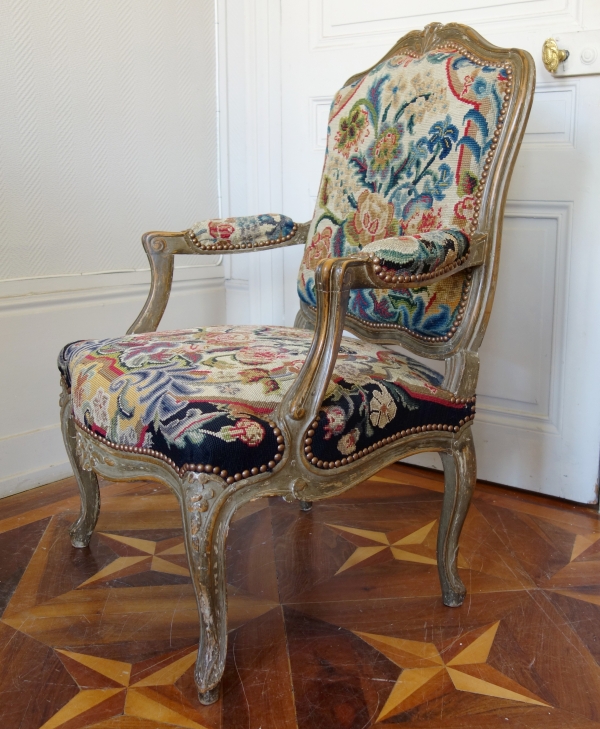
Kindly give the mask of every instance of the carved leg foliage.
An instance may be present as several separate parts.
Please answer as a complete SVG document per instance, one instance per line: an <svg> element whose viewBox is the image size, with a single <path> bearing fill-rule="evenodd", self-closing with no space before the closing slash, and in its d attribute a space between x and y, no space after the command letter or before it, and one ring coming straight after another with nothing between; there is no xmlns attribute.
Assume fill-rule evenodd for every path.
<svg viewBox="0 0 600 729"><path fill-rule="evenodd" d="M229 522L235 508L234 503L223 494L225 484L219 479L203 474L189 473L183 487L182 510L187 555L197 599L200 623L200 640L195 676L200 702L207 705L215 702L219 697L219 684L224 670L227 646L227 602L225 564L225 543Z"/></svg>
<svg viewBox="0 0 600 729"><path fill-rule="evenodd" d="M79 517L69 530L72 546L79 548L87 547L98 519L100 508L100 493L97 477L90 464L82 463L77 453L76 438L76 432L72 414L71 396L63 382L63 387L60 398L61 414L61 426L64 443L79 488L81 499L81 509Z"/></svg>
<svg viewBox="0 0 600 729"><path fill-rule="evenodd" d="M437 545L438 568L442 590L444 604L450 607L458 607L463 603L466 592L464 585L458 574L457 565L458 541L470 503L476 479L476 459L471 430L469 427L453 445L451 454L441 453L445 478L445 489Z"/></svg>

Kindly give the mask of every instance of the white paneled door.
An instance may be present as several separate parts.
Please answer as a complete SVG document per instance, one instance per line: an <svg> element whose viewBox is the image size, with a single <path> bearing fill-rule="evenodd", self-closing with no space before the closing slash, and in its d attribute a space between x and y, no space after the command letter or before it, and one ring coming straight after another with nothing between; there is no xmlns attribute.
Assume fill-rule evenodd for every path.
<svg viewBox="0 0 600 729"><path fill-rule="evenodd" d="M578 31L600 29L600 2L596 0L518 0L505 4L484 0L456 0L450 13L446 2L429 2L427 15L420 14L420 6L406 0L306 0L280 3L281 21L281 144L284 212L304 221L312 216L325 150L328 107L335 91L354 73L374 64L403 33L433 21L468 23L497 45L523 47L530 51L538 63L538 81L532 114L513 178L506 211L498 289L494 309L483 348L475 430L480 478L582 502L596 502L600 438L600 185L600 75L553 77L541 64L541 45L547 37ZM295 276L301 251L287 249L284 263L285 323L292 324L297 307ZM420 459L421 464L441 467L436 454Z"/></svg>

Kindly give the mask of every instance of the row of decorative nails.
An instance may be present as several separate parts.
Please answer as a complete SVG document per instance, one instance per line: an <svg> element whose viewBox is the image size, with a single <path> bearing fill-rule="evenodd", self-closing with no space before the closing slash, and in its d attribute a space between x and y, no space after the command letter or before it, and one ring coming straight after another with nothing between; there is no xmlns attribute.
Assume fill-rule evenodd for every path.
<svg viewBox="0 0 600 729"><path fill-rule="evenodd" d="M442 431L458 433L462 427L474 420L475 416L475 407L473 407L471 414L460 420L459 425L455 426L443 424L432 424L423 426L419 426L400 431L392 436L386 437L367 447L347 457L333 461L324 461L317 458L312 451L312 438L318 425L318 421L313 422L311 428L307 432L307 436L305 439L305 457L307 461L318 468L327 469L337 468L351 463L370 454L376 450L408 436L431 431Z"/></svg>
<svg viewBox="0 0 600 729"><path fill-rule="evenodd" d="M272 240L266 239L257 242L241 243L230 243L228 240L220 239L213 243L206 243L198 240L193 230L188 230L187 234L193 245L201 250L213 250L222 251L237 250L259 248L266 248L278 245L289 240L296 234L298 226L294 223L291 232L287 235Z"/></svg>
<svg viewBox="0 0 600 729"><path fill-rule="evenodd" d="M420 341L431 342L435 343L449 341L458 328L463 319L468 300L472 277L472 272L469 270L466 274L456 318L448 334L440 336L427 336L414 331L409 328L397 323L373 322L368 322L349 312L346 316L369 329L387 329L404 331ZM315 307L310 307L315 311Z"/></svg>
<svg viewBox="0 0 600 729"><path fill-rule="evenodd" d="M282 458L282 454L285 449L284 440L280 428L274 427L275 423L269 422L278 443L278 451L268 463L260 466L245 470L231 477L226 470L219 467L206 464L185 464L179 469L172 459L160 452L152 449L141 447L117 444L113 443L84 425L77 421L77 425L94 439L118 451L150 456L163 461L173 468L180 476L184 476L187 472L197 472L217 475L223 479L229 484L273 469Z"/></svg>
<svg viewBox="0 0 600 729"><path fill-rule="evenodd" d="M400 283L417 282L430 280L448 272L452 271L465 263L468 258L468 253L448 265L427 273L421 274L399 274L395 273L393 268L389 268L382 264L381 259L373 253L369 253L369 258L374 265L374 270L378 277L387 283L397 284Z"/></svg>

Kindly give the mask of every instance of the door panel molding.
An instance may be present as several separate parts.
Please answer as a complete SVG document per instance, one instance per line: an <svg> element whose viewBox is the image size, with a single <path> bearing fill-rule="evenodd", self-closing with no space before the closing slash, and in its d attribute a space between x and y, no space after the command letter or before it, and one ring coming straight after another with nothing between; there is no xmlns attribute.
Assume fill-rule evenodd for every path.
<svg viewBox="0 0 600 729"><path fill-rule="evenodd" d="M555 83L538 83L535 92L533 105L522 145L525 148L555 147L559 145L570 147L575 147L576 110L577 106L577 82L570 83L559 82Z"/></svg>
<svg viewBox="0 0 600 729"><path fill-rule="evenodd" d="M446 0L431 0L428 4L428 12L421 12L422 6L405 0L380 0L376 3L366 4L360 0L311 0L311 40L314 48L327 49L361 42L368 45L387 43L389 38L399 37L409 31L435 21L468 23L483 32L505 28L518 23L520 30L531 28L539 29L540 25L573 31L582 30L582 0L514 0L508 3L502 3L497 0L460 0L449 5Z"/></svg>
<svg viewBox="0 0 600 729"><path fill-rule="evenodd" d="M570 255L570 237L573 202L523 201L513 200L506 203L499 277L494 308L481 350L482 366L478 389L478 419L483 422L556 434L561 434L563 387L563 371L561 353L564 349ZM505 324L506 319L513 323L509 328Z"/></svg>

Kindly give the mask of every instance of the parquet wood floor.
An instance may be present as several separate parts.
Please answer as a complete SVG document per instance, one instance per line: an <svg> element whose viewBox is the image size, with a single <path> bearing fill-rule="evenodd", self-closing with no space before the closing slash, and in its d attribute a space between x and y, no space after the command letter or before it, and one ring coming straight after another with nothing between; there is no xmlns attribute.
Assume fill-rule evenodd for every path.
<svg viewBox="0 0 600 729"><path fill-rule="evenodd" d="M89 549L72 549L67 530L79 510L79 497L72 479L0 501L0 729L293 729L361 729L401 725L463 729L491 727L600 729L600 517L592 510L480 483L462 535L459 566L469 594L461 609L442 606L435 562L435 541L443 487L440 475L398 464L340 497L315 504L308 514L279 499L256 501L235 516L227 542L229 601L229 650L221 700L210 708L199 705L192 680L198 628L196 608L183 547L179 510L175 498L160 486L146 482L103 484L101 517Z"/></svg>

